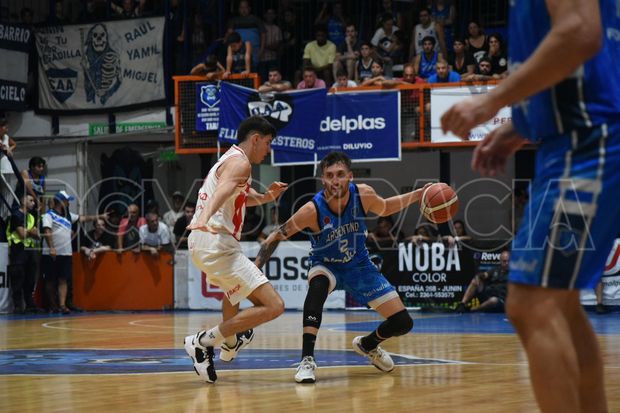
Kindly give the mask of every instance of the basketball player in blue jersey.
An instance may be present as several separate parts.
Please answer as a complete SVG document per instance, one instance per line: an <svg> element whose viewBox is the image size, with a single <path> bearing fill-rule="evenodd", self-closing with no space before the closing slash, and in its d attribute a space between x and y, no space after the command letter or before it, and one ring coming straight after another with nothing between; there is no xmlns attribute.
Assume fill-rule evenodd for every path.
<svg viewBox="0 0 620 413"><path fill-rule="evenodd" d="M502 106L512 105L512 123L504 125L489 134L474 151L472 167L485 175L493 176L502 172L508 159L528 140L539 141L535 179L530 186L531 196L520 228L513 242L506 310L527 352L531 378L537 402L543 412L607 412L602 359L596 336L579 301L579 288L594 288L601 276L607 256L620 229L620 210L618 206L620 187L620 93L620 2L612 0L528 0L511 2L509 31L510 47L510 75L491 92L454 105L441 117L442 128L466 139L471 128L493 117Z"/></svg>
<svg viewBox="0 0 620 413"><path fill-rule="evenodd" d="M416 202L421 198L424 188L386 199L379 196L372 187L364 184L357 185L352 182L351 161L344 153L332 152L323 159L320 164L324 189L315 195L311 201L303 205L289 220L268 236L257 256L255 263L259 268L265 264L279 243L306 228L310 231L312 250L310 254L311 268L308 273L309 287L303 309L303 336L302 359L295 376L297 383L314 383L316 364L314 358L314 346L322 318L323 306L329 293L339 286L344 287L362 304L367 304L386 319L377 329L368 335L356 337L353 341L353 348L358 354L368 357L371 363L381 371L388 372L395 368L392 359L378 344L391 337L400 336L409 332L413 326L413 322L394 288L377 269L370 259L365 244L367 231L364 219L368 212L381 216L389 216Z"/></svg>

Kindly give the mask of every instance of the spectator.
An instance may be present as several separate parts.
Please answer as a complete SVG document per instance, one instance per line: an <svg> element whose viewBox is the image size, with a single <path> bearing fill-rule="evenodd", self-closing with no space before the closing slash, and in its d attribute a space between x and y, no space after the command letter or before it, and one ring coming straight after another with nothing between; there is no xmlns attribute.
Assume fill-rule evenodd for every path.
<svg viewBox="0 0 620 413"><path fill-rule="evenodd" d="M227 36L229 37L233 32L238 32L245 45L248 41L251 45L250 49L251 59L251 67L246 69L248 72L257 70L260 56L264 55L266 30L264 24L261 19L251 13L251 9L250 2L246 0L242 0L239 4L238 9L239 16L233 18L229 23Z"/></svg>
<svg viewBox="0 0 620 413"><path fill-rule="evenodd" d="M393 220L390 216L383 216L378 218L376 226L368 235L366 243L367 243L369 251L379 251L396 247L398 243L404 238L402 232L396 233Z"/></svg>
<svg viewBox="0 0 620 413"><path fill-rule="evenodd" d="M410 141L415 139L416 133L416 128L417 120L420 116L419 97L419 89L403 89L401 92L401 125L403 141ZM403 66L403 74L402 78L397 78L383 82L382 87L388 87L398 85L420 84L425 83L424 79L416 76L413 64L409 63ZM429 103L425 104L430 108Z"/></svg>
<svg viewBox="0 0 620 413"><path fill-rule="evenodd" d="M460 77L456 72L451 71L446 61L440 59L436 64L436 73L428 78L428 83L447 83L460 82Z"/></svg>
<svg viewBox="0 0 620 413"><path fill-rule="evenodd" d="M46 176L43 174L46 166L46 161L37 155L29 159L29 168L21 172L22 180L18 181L15 192L19 200L25 193L29 194L34 197L38 212L34 214L37 218L44 210L45 206L42 199L46 189Z"/></svg>
<svg viewBox="0 0 620 413"><path fill-rule="evenodd" d="M55 25L64 25L69 23L65 15L64 9L64 5L63 0L56 0L54 3L54 10L52 15L48 19L48 21Z"/></svg>
<svg viewBox="0 0 620 413"><path fill-rule="evenodd" d="M450 247L451 247L460 243L471 241L472 238L467 234L463 220L454 220L453 223L454 235L447 235L442 237L445 243Z"/></svg>
<svg viewBox="0 0 620 413"><path fill-rule="evenodd" d="M268 8L264 14L265 42L264 51L260 57L259 68L259 73L262 79L267 78L269 68L279 66L280 52L282 48L283 40L282 30L279 26L275 24L276 12L274 8Z"/></svg>
<svg viewBox="0 0 620 413"><path fill-rule="evenodd" d="M406 46L406 42L405 35L403 30L398 30L393 33L393 42L391 50L387 56L390 60L393 66L400 65L405 61Z"/></svg>
<svg viewBox="0 0 620 413"><path fill-rule="evenodd" d="M324 80L327 85L331 86L333 79L332 67L336 56L336 47L331 41L327 40L327 29L323 26L317 26L315 29L315 40L308 43L304 49L303 60L304 67L313 67L318 77Z"/></svg>
<svg viewBox="0 0 620 413"><path fill-rule="evenodd" d="M417 227L413 235L405 239L417 245L424 243L428 243L436 241L436 233L433 228L429 225L424 224Z"/></svg>
<svg viewBox="0 0 620 413"><path fill-rule="evenodd" d="M158 255L160 250L164 250L173 253L173 249L171 241L170 232L167 225L159 221L159 216L153 212L146 213L146 224L139 227L139 234L141 250L150 252L154 256Z"/></svg>
<svg viewBox="0 0 620 413"><path fill-rule="evenodd" d="M380 9L375 19L375 26L380 27L382 23L382 19L384 15L389 13L393 16L393 20L395 25L400 28L403 28L405 23L402 15L399 11L395 3L391 0L382 0L381 4Z"/></svg>
<svg viewBox="0 0 620 413"><path fill-rule="evenodd" d="M140 244L140 239L139 228L146 224L146 221L144 217L140 217L140 208L135 204L130 204L127 208L127 217L120 220L120 222L117 237L117 248L119 252L125 250L131 249L135 252L139 252Z"/></svg>
<svg viewBox="0 0 620 413"><path fill-rule="evenodd" d="M294 79L295 73L301 64L301 41L302 37L301 30L301 25L296 23L296 15L292 9L285 9L283 13L283 21L281 24L283 39L283 48L281 58L281 67L283 76L288 79Z"/></svg>
<svg viewBox="0 0 620 413"><path fill-rule="evenodd" d="M208 55L203 63L200 63L193 67L190 73L192 75L201 76L205 76L207 80L217 80L221 79L225 71L225 69L219 62L215 54Z"/></svg>
<svg viewBox="0 0 620 413"><path fill-rule="evenodd" d="M389 13L383 14L381 27L376 30L371 40L371 44L376 48L378 55L382 58L390 57L389 56L394 46L395 38L394 33L400 29L394 25L393 16Z"/></svg>
<svg viewBox="0 0 620 413"><path fill-rule="evenodd" d="M99 218L94 222L94 229L89 232L83 239L81 250L88 259L90 261L95 260L97 256L100 252L109 251L116 245L116 239L113 233L107 231L106 224L106 220Z"/></svg>
<svg viewBox="0 0 620 413"><path fill-rule="evenodd" d="M29 28L32 28L32 26L34 22L34 16L33 11L31 8L27 7L23 7L20 11L20 23Z"/></svg>
<svg viewBox="0 0 620 413"><path fill-rule="evenodd" d="M501 75L494 75L492 72L492 63L491 59L487 56L483 56L478 63L477 69L474 74L462 79L462 80L467 81L486 81L494 79L499 79Z"/></svg>
<svg viewBox="0 0 620 413"><path fill-rule="evenodd" d="M303 72L303 80L297 85L297 89L305 89L322 88L326 88L326 84L322 79L318 79L315 69L311 67L306 67Z"/></svg>
<svg viewBox="0 0 620 413"><path fill-rule="evenodd" d="M339 70L336 75L336 79L337 79L336 83L334 84L334 88L340 89L347 88L356 87L357 85L354 81L350 80L349 79L347 73L343 70Z"/></svg>
<svg viewBox="0 0 620 413"><path fill-rule="evenodd" d="M208 45L207 32L205 29L204 19L202 14L200 12L196 12L193 16L192 22L193 22L191 33L192 62L192 63L196 61L205 54Z"/></svg>
<svg viewBox="0 0 620 413"><path fill-rule="evenodd" d="M420 55L425 52L424 46L424 42L426 38L430 37L434 39L433 44L433 50L445 54L445 48L443 32L441 25L437 24L431 19L431 15L428 9L425 8L419 11L419 23L414 28L412 34L409 53L409 58L410 60Z"/></svg>
<svg viewBox="0 0 620 413"><path fill-rule="evenodd" d="M452 70L462 77L466 77L475 73L476 63L471 55L466 51L464 39L456 37L453 42L453 50L449 57L449 61L448 62Z"/></svg>
<svg viewBox="0 0 620 413"><path fill-rule="evenodd" d="M368 79L372 77L372 72L371 68L374 61L374 59L371 53L372 51L372 45L367 42L363 42L360 48L360 56L357 61L355 76L355 80L358 85L364 82L364 80Z"/></svg>
<svg viewBox="0 0 620 413"><path fill-rule="evenodd" d="M488 37L484 33L479 23L475 21L471 21L468 26L468 36L465 41L468 51L477 62L481 62L480 61L482 57L488 54L489 50L489 44Z"/></svg>
<svg viewBox="0 0 620 413"><path fill-rule="evenodd" d="M13 170L10 162L6 155L13 156L13 152L16 147L16 143L8 134L8 123L6 118L0 118L0 196L10 204L13 197L9 182L9 177L13 176ZM0 203L0 220L4 223L8 221L9 213L10 213L9 209L4 203ZM19 199L14 199L15 203L19 202Z"/></svg>
<svg viewBox="0 0 620 413"><path fill-rule="evenodd" d="M72 248L71 244L72 234L71 227L73 223L93 221L99 218L107 218L107 214L88 216L80 216L69 211L69 201L76 199L63 190L57 192L52 199L52 207L42 218L43 238L42 260L41 265L44 276L47 295L52 311L58 310L64 314L71 312L67 306L68 286L71 279L72 269Z"/></svg>
<svg viewBox="0 0 620 413"><path fill-rule="evenodd" d="M173 232L176 238L177 245L177 249L188 249L187 243L187 239L189 235L190 230L189 232L186 228L190 223L193 218L195 212L196 204L188 201L185 205L183 209L183 214L176 222L173 228Z"/></svg>
<svg viewBox="0 0 620 413"><path fill-rule="evenodd" d="M334 70L336 74L338 71L343 70L347 73L349 79L354 79L356 75L355 67L360 55L360 50L362 46L362 43L358 37L358 33L354 24L348 24L346 27L345 37L343 42L338 45L334 65Z"/></svg>
<svg viewBox="0 0 620 413"><path fill-rule="evenodd" d="M138 17L137 10L138 8L134 0L122 0L122 6L120 6L113 1L110 2L110 6L112 10L117 18L125 19L129 19Z"/></svg>
<svg viewBox="0 0 620 413"><path fill-rule="evenodd" d="M492 66L492 71L491 69L493 75L499 75L500 78L504 78L508 74L507 70L508 66L507 67L508 62L504 45L503 40L501 35L496 33L489 36L489 51L488 56L491 60Z"/></svg>
<svg viewBox="0 0 620 413"><path fill-rule="evenodd" d="M328 2L323 2L323 6L314 23L316 25L322 25L327 27L327 36L330 41L336 45L339 45L345 41L345 30L346 24L343 15L343 7L341 2L334 2L331 7L331 14L329 9Z"/></svg>
<svg viewBox="0 0 620 413"><path fill-rule="evenodd" d="M31 213L35 208L36 203L33 197L28 194L21 198L20 208L13 211L9 224L6 230L7 240L9 248L9 265L7 269L11 287L15 313L36 311L36 306L33 299L33 293L36 280L37 268L37 259L35 249L39 235L35 217Z"/></svg>
<svg viewBox="0 0 620 413"><path fill-rule="evenodd" d="M282 92L293 89L290 82L282 79L282 76L279 70L275 67L271 67L268 72L268 81L261 85L258 90L262 93L269 92Z"/></svg>
<svg viewBox="0 0 620 413"><path fill-rule="evenodd" d="M105 20L107 13L107 2L98 0L87 0L80 14L79 21L85 23L90 23Z"/></svg>
<svg viewBox="0 0 620 413"><path fill-rule="evenodd" d="M454 23L456 15L456 10L451 0L432 0L431 3L430 13L431 17L435 23L441 25L444 29L444 31Z"/></svg>
<svg viewBox="0 0 620 413"><path fill-rule="evenodd" d="M431 17L438 27L441 27L444 39L444 43L446 46L452 44L453 36L453 23L455 22L456 14L456 9L452 0L432 0L430 9L431 13ZM446 50L441 51L445 54Z"/></svg>
<svg viewBox="0 0 620 413"><path fill-rule="evenodd" d="M471 311L474 312L485 312L504 311L504 306L507 290L508 275L510 255L510 251L502 251L500 258L500 265L489 271L479 273L474 276L469 285L461 301L454 311L461 312ZM476 296L479 300L480 304L471 308L466 305Z"/></svg>
<svg viewBox="0 0 620 413"><path fill-rule="evenodd" d="M179 218L183 216L182 208L184 199L183 194L179 191L175 191L172 195L172 209L166 212L163 216L163 221L169 228L173 228L176 222Z"/></svg>
<svg viewBox="0 0 620 413"><path fill-rule="evenodd" d="M386 80L384 73L383 61L380 59L376 59L378 60L373 61L371 68L372 77L367 79L362 82L361 86L381 86Z"/></svg>
<svg viewBox="0 0 620 413"><path fill-rule="evenodd" d="M428 36L423 39L423 52L419 54L415 57L414 64L418 76L426 79L436 73L436 64L439 60L443 60L443 55L435 49L435 37Z"/></svg>
<svg viewBox="0 0 620 413"><path fill-rule="evenodd" d="M226 70L223 75L223 79L227 79L232 73L239 73L245 75L249 74L251 72L252 58L252 44L248 41L243 41L238 32L233 32L228 36L227 45Z"/></svg>

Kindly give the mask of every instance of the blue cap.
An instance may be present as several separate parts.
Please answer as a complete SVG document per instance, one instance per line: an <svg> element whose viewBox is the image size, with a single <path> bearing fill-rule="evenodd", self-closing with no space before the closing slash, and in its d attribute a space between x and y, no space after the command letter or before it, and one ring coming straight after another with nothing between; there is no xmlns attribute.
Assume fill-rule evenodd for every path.
<svg viewBox="0 0 620 413"><path fill-rule="evenodd" d="M75 198L67 193L66 191L62 190L60 191L59 191L54 195L54 199L58 200L59 201L73 201Z"/></svg>

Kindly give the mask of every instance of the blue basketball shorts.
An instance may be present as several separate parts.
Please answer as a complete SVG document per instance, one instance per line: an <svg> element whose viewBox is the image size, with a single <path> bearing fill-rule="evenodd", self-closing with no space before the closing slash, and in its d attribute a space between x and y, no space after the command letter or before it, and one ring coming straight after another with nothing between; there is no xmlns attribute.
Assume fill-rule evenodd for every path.
<svg viewBox="0 0 620 413"><path fill-rule="evenodd" d="M367 263L357 264L336 264L322 263L313 265L309 271L308 276L309 283L313 277L321 275L327 276L329 280L329 293L338 288L344 289L354 296L355 300L361 304L366 305L374 309L391 299L399 297L395 289L377 269L371 261L367 259Z"/></svg>
<svg viewBox="0 0 620 413"><path fill-rule="evenodd" d="M537 153L535 178L530 186L530 199L523 216L520 227L513 241L509 278L510 282L553 288L570 289L593 288L600 278L615 238L620 235L620 123L579 130L563 135L544 139Z"/></svg>

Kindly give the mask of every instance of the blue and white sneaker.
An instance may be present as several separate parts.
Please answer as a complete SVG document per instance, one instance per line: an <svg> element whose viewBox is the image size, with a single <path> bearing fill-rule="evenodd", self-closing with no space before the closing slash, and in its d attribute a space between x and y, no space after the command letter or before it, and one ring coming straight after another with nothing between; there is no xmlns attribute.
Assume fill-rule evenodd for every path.
<svg viewBox="0 0 620 413"><path fill-rule="evenodd" d="M184 342L185 351L192 360L194 369L197 375L199 375L206 383L214 383L217 379L217 375L215 370L213 361L214 355L214 348L211 346L205 347L200 344L200 338L206 334L204 330L192 335L185 337Z"/></svg>
<svg viewBox="0 0 620 413"><path fill-rule="evenodd" d="M250 344L253 339L255 335L253 329L249 329L249 330L236 334L237 340L236 344L232 347L230 347L225 343L221 344L220 360L225 362L229 362L233 360L241 349L245 347Z"/></svg>

